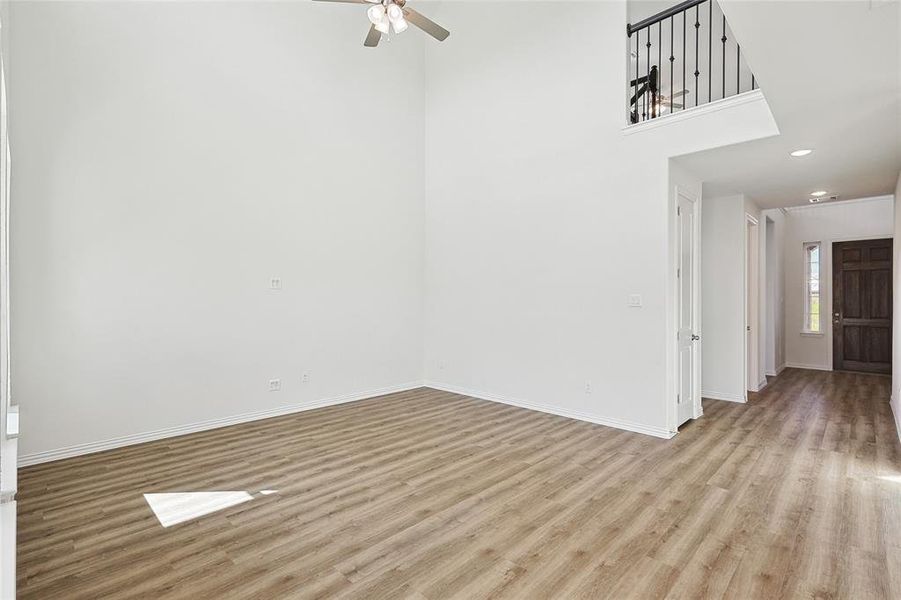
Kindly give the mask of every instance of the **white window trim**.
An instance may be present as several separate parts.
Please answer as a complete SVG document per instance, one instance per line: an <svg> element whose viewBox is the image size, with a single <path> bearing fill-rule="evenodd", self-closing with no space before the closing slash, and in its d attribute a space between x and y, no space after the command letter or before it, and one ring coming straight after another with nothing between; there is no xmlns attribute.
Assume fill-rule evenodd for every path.
<svg viewBox="0 0 901 600"><path fill-rule="evenodd" d="M822 285L823 277L823 247L821 241L811 241L802 243L803 278L802 285L803 300L802 307L802 322L801 335L805 336L820 337L825 335L825 331L823 325L823 289ZM807 327L809 311L809 283L810 279L808 255L809 248L816 246L818 249L820 293L819 318L820 330L812 330Z"/></svg>

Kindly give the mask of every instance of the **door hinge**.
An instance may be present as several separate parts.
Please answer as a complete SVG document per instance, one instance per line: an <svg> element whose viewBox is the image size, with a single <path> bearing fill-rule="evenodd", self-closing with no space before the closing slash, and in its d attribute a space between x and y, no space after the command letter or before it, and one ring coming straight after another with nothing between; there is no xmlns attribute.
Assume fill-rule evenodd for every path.
<svg viewBox="0 0 901 600"><path fill-rule="evenodd" d="M679 394L677 394L677 404L680 404L681 402L681 395Z"/></svg>
<svg viewBox="0 0 901 600"><path fill-rule="evenodd" d="M681 207L677 207L677 216L681 215Z"/></svg>
<svg viewBox="0 0 901 600"><path fill-rule="evenodd" d="M677 279L681 277L681 269L679 268L677 268Z"/></svg>

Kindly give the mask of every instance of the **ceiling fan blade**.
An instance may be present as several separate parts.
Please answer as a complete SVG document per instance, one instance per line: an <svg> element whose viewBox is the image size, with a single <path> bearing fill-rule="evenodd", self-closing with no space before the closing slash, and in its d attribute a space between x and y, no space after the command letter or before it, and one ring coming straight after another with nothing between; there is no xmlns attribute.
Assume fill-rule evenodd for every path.
<svg viewBox="0 0 901 600"><path fill-rule="evenodd" d="M381 39L381 33L376 29L374 25L371 25L370 29L364 41L364 47L376 47Z"/></svg>
<svg viewBox="0 0 901 600"><path fill-rule="evenodd" d="M690 93L688 89L683 89L679 91L674 93L673 94L671 98L672 99L674 99L678 97L682 97L687 94Z"/></svg>
<svg viewBox="0 0 901 600"><path fill-rule="evenodd" d="M667 104L667 106L669 106L671 108L683 109L685 105L681 104Z"/></svg>
<svg viewBox="0 0 901 600"><path fill-rule="evenodd" d="M368 0L313 0L319 2L329 2L348 3L367 4L372 3Z"/></svg>
<svg viewBox="0 0 901 600"><path fill-rule="evenodd" d="M404 16L408 21L433 37L439 41L444 41L450 34L450 32L415 10L405 7L403 10Z"/></svg>

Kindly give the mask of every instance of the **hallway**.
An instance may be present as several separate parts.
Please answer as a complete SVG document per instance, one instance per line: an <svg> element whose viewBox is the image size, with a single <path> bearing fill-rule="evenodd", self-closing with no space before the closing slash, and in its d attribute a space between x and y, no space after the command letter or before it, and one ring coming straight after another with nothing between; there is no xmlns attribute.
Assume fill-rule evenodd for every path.
<svg viewBox="0 0 901 600"><path fill-rule="evenodd" d="M714 437L728 441L731 452L707 484L729 488L731 495L716 512L727 523L744 522L742 529L732 531L726 544L742 556L727 589L756 591L752 597L892 598L901 596L901 450L889 403L890 377L865 374L788 369L759 393L750 393L748 405L704 400L706 416L698 423L698 431L688 433L698 441Z"/></svg>

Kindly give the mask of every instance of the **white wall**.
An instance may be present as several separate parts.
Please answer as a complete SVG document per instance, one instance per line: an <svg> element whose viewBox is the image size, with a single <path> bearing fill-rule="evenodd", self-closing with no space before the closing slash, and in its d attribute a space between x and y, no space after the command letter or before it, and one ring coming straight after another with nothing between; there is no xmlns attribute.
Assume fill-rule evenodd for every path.
<svg viewBox="0 0 901 600"><path fill-rule="evenodd" d="M23 454L32 461L174 431L413 385L425 379L447 386L659 435L670 435L673 417L674 183L699 187L697 179L668 166L669 157L772 135L778 131L762 96L626 132L625 3L446 3L429 12L455 33L439 45L414 32L372 51L361 47L366 20L354 5L299 3L18 3L13 7L13 144L17 142L13 247L14 393L23 405ZM639 309L625 306L633 292L644 297ZM282 392L266 391L272 378L282 378ZM272 277L282 278L283 291L268 290Z"/></svg>
<svg viewBox="0 0 901 600"><path fill-rule="evenodd" d="M702 395L707 398L744 402L746 388L744 376L744 291L745 229L746 225L744 196L738 195L723 197L708 197L705 193L702 215Z"/></svg>
<svg viewBox="0 0 901 600"><path fill-rule="evenodd" d="M832 304L832 242L846 240L893 237L893 198L884 197L837 203L787 208L785 244L785 323L786 365L800 368L832 369L832 329L831 324ZM824 332L820 334L802 334L804 286L803 243L814 241L822 242L821 267L821 316Z"/></svg>
<svg viewBox="0 0 901 600"><path fill-rule="evenodd" d="M663 435L672 429L664 415L675 398L671 350L673 319L670 184L666 158L706 146L775 132L767 113L740 118L726 111L626 136L621 132L625 119L625 7L623 3L554 2L552 11L547 3L443 3L439 18L454 32L448 45L427 46L426 172L427 192L426 378L435 385ZM627 307L629 294L641 294L642 308ZM541 35L521 36L521 31L541 31Z"/></svg>
<svg viewBox="0 0 901 600"><path fill-rule="evenodd" d="M4 78L0 101L0 598L16 598L16 521L17 463L18 457L15 418L9 395L9 339L8 334L9 316L8 209L9 174L7 92ZM10 22L8 1L4 0L0 2L0 59L5 74L8 68Z"/></svg>
<svg viewBox="0 0 901 600"><path fill-rule="evenodd" d="M896 424L896 429L901 441L901 243L894 243L893 248L893 263L894 271L893 294L893 311L892 382L891 404ZM901 240L901 191L901 173L899 173L893 200L893 230L895 240Z"/></svg>
<svg viewBox="0 0 901 600"><path fill-rule="evenodd" d="M13 5L11 100L14 166L12 225L13 394L21 401L23 456L251 413L279 410L411 384L422 379L423 193L423 36L401 36L374 52L361 46L368 24L359 6L308 3L136 3L20 2ZM267 392L268 379L282 378L281 392ZM283 291L268 290L271 277L281 277Z"/></svg>
<svg viewBox="0 0 901 600"><path fill-rule="evenodd" d="M763 220L766 225L765 252L766 271L765 276L765 337L766 341L765 354L765 365L766 375L774 376L779 374L785 366L785 337L784 242L785 216L780 208L762 211Z"/></svg>
<svg viewBox="0 0 901 600"><path fill-rule="evenodd" d="M766 288L765 283L767 276L765 219L760 208L752 199L745 196L744 203L744 217L747 222L748 215L757 221L756 259L757 267L757 275L756 300L754 304L756 309L755 336L754 347L758 358L753 362L756 367L756 373L748 374L747 378L749 390L758 391L766 385L766 339L765 332L767 327L766 322Z"/></svg>
<svg viewBox="0 0 901 600"><path fill-rule="evenodd" d="M893 359L892 372L892 385L891 404L896 424L896 430L901 441L901 209L898 204L901 200L901 172L899 172L893 199L893 226L894 238L900 242L893 244L893 261L894 271L893 294L893 342L892 355ZM901 136L901 106L899 106L899 136ZM901 10L898 10L898 21L899 31L901 31ZM901 64L901 41L898 45L899 64Z"/></svg>
<svg viewBox="0 0 901 600"><path fill-rule="evenodd" d="M718 196L705 188L702 240L702 320L704 333L702 337L702 396L709 398L741 402L746 401L746 390L762 388L766 384L767 336L767 289L765 284L768 270L775 268L767 262L766 211L761 211L755 202L743 195ZM757 220L757 266L758 270L757 331L757 371L752 375L748 374L746 323L747 284L746 273L748 261L747 252L748 216Z"/></svg>

